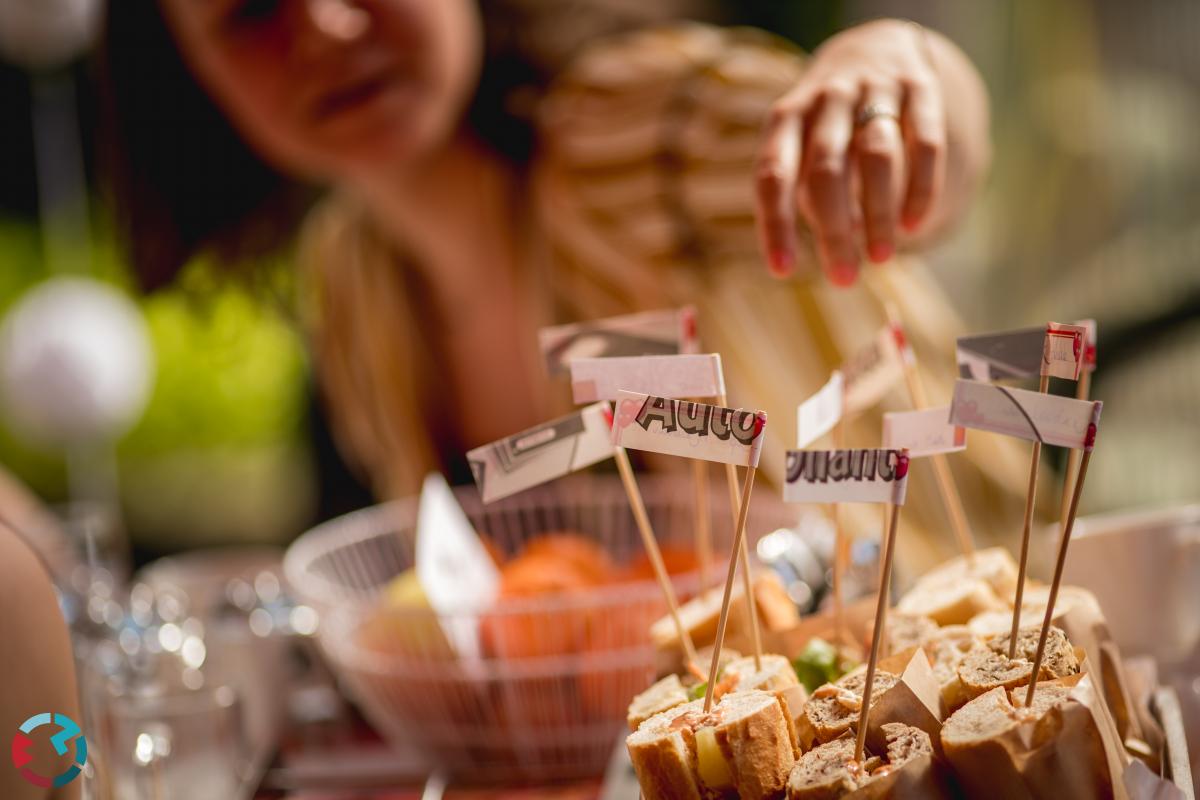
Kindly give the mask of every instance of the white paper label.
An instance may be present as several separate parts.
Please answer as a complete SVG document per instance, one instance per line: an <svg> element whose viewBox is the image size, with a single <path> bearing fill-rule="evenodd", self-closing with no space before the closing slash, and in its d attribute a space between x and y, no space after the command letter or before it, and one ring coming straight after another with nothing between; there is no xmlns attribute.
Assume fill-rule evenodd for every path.
<svg viewBox="0 0 1200 800"><path fill-rule="evenodd" d="M470 451L467 455L475 480L484 502L488 503L549 481L612 457L613 453L607 403L597 403L565 416Z"/></svg>
<svg viewBox="0 0 1200 800"><path fill-rule="evenodd" d="M883 445L887 448L908 450L910 457L923 457L943 453L959 452L966 448L965 428L949 423L950 411L949 405L914 411L884 413L883 423Z"/></svg>
<svg viewBox="0 0 1200 800"><path fill-rule="evenodd" d="M899 326L887 325L880 329L873 342L847 361L843 368L845 411L846 415L856 415L874 406L903 378L906 363L910 363L913 357L902 330Z"/></svg>
<svg viewBox="0 0 1200 800"><path fill-rule="evenodd" d="M496 600L499 586L499 573L493 561L447 483L440 474L432 473L425 478L419 504L415 559L418 580L432 610L437 613L445 633L459 655L466 658L480 657L479 621L475 614L491 607Z"/></svg>
<svg viewBox="0 0 1200 800"><path fill-rule="evenodd" d="M725 394L720 356L716 354L700 355L681 355L574 359L569 365L574 402L579 404L595 402L599 400L616 400L619 392L623 390L676 398L715 398Z"/></svg>
<svg viewBox="0 0 1200 800"><path fill-rule="evenodd" d="M1090 449L1094 441L1102 404L1098 401L1084 401L1036 392L960 379L956 382L950 417L951 423L970 428L994 432L1051 445L1080 449Z"/></svg>
<svg viewBox="0 0 1200 800"><path fill-rule="evenodd" d="M597 358L654 355L693 354L699 351L694 307L685 307L680 309L644 312L545 328L538 331L539 345L550 375L566 374L568 365L577 358Z"/></svg>
<svg viewBox="0 0 1200 800"><path fill-rule="evenodd" d="M1083 366L1087 331L1085 327L1076 325L1068 325L1051 322L1046 329L1040 375L1058 377L1070 380L1078 380Z"/></svg>
<svg viewBox="0 0 1200 800"><path fill-rule="evenodd" d="M1041 373L1046 347L1047 329L1044 325L1020 329L961 337L957 341L956 351L960 377L985 382L1033 377ZM1062 328L1081 327L1085 333L1082 357L1085 368L1095 369L1095 354L1096 326L1094 320L1080 320L1073 326L1058 326ZM1067 378L1065 364L1060 372L1052 373Z"/></svg>
<svg viewBox="0 0 1200 800"><path fill-rule="evenodd" d="M613 429L613 440L616 445L633 449L744 466L758 466L766 420L765 412L740 410L631 392L622 391L617 406L617 414Z"/></svg>
<svg viewBox="0 0 1200 800"><path fill-rule="evenodd" d="M843 377L841 371L834 371L829 380L820 390L806 400L798 407L797 418L797 447L805 448L830 431L841 419L844 404Z"/></svg>
<svg viewBox="0 0 1200 800"><path fill-rule="evenodd" d="M787 452L786 472L783 496L785 501L801 503L832 503L851 502L905 504L909 458L902 451L890 449L848 449L844 450L791 450Z"/></svg>

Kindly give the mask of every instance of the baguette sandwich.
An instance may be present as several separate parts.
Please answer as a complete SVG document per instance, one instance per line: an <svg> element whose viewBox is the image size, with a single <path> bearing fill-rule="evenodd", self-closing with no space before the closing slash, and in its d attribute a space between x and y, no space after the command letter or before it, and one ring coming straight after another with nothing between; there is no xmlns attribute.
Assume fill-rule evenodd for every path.
<svg viewBox="0 0 1200 800"><path fill-rule="evenodd" d="M784 695L754 690L728 693L706 714L701 700L692 701L649 718L625 742L645 800L700 800L734 793L745 800L764 800L781 795L795 762L796 746L788 704Z"/></svg>
<svg viewBox="0 0 1200 800"><path fill-rule="evenodd" d="M963 694L971 700L996 688L1010 689L1029 684L1040 633L1040 627L1030 627L1019 630L1014 658L1008 659L1009 635L993 637L985 641L984 645L967 653L958 666L957 671ZM1074 649L1061 629L1052 626L1048 633L1045 651L1039 673L1039 680L1050 680L1074 675L1080 671L1080 664Z"/></svg>
<svg viewBox="0 0 1200 800"><path fill-rule="evenodd" d="M1010 691L998 686L968 703L948 719L941 729L942 750L967 796L1017 798L1112 798L1113 787L1100 733L1084 705L1072 698L1072 680L1038 683L1031 708L1024 708L1025 689Z"/></svg>
<svg viewBox="0 0 1200 800"><path fill-rule="evenodd" d="M794 602L788 596L779 578L772 572L762 571L755 577L753 588L760 623L765 630L782 630L794 626L800 619ZM723 597L724 589L719 585L691 599L679 607L680 619L696 647L703 648L714 643ZM679 650L679 638L672 619L669 615L657 619L650 627L651 638L658 650L673 653ZM747 618L745 595L741 585L737 584L732 589L728 619L727 637L734 638L741 632Z"/></svg>
<svg viewBox="0 0 1200 800"><path fill-rule="evenodd" d="M813 692L797 722L797 731L800 743L805 751L820 745L831 742L852 731L858 720L862 705L865 680L865 671L860 670L850 674L833 683L823 685ZM871 698L872 706L899 681L899 676L879 669L875 675Z"/></svg>
<svg viewBox="0 0 1200 800"><path fill-rule="evenodd" d="M931 740L925 731L899 723L888 723L882 726L887 745L881 756L867 754L862 763L854 761L855 740L850 734L818 746L802 755L789 777L787 789L788 800L898 800L910 798L936 798L944 795L945 791Z"/></svg>
<svg viewBox="0 0 1200 800"><path fill-rule="evenodd" d="M973 617L986 611L1001 610L1010 606L1016 587L1017 567L1009 553L1004 548L991 548L975 552L973 560L963 556L953 558L923 575L897 605L899 614L928 617L940 625L965 624Z"/></svg>
<svg viewBox="0 0 1200 800"><path fill-rule="evenodd" d="M714 698L718 700L729 692L757 689L770 692L776 692L800 686L795 671L789 661L781 655L763 654L760 669L756 669L754 656L743 657L732 651L722 651L724 665L719 671L717 684L714 688ZM690 674L671 674L659 680L632 700L627 711L627 722L631 731L636 731L642 722L659 713L704 696L706 684ZM726 661L726 653L734 657Z"/></svg>

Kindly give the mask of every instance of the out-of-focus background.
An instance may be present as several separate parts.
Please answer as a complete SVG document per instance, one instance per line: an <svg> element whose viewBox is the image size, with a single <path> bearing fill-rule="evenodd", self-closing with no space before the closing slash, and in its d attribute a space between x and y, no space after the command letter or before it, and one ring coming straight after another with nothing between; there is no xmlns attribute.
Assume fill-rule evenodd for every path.
<svg viewBox="0 0 1200 800"><path fill-rule="evenodd" d="M1194 146L1200 114L1199 6L1187 0L1011 2L776 2L707 3L699 16L772 29L810 49L839 28L880 15L908 17L949 34L979 66L992 93L995 161L988 187L964 228L930 256L969 325L977 331L1092 315L1101 321L1100 365L1094 396L1105 398L1105 445L1094 465L1085 511L1179 501L1195 496L1195 472L1171 467L1200 446L1200 426L1189 401L1198 387L1200 260L1200 150ZM337 460L314 400L305 349L290 305L287 255L271 266L276 279L249 284L225 281L215 263L194 262L178 285L138 300L149 329L157 372L146 413L117 444L124 521L141 559L199 544L287 541L318 519L365 504L370 497ZM110 210L92 190L86 212L53 182L71 179L74 154L88 187L93 187L96 102L87 54L48 70L28 69L9 45L0 63L0 313L54 271L89 272L126 291L132 282L110 236ZM66 499L63 458L27 445L9 418L0 418L0 461L51 503ZM66 107L77 112L82 148L74 151L63 130L72 123ZM80 235L80 213L86 213L88 236Z"/></svg>

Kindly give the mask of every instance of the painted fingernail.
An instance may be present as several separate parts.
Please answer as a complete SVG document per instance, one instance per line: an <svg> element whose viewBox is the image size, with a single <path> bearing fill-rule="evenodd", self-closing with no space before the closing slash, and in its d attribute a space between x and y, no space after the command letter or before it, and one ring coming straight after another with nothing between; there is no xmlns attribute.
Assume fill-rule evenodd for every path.
<svg viewBox="0 0 1200 800"><path fill-rule="evenodd" d="M889 242L878 242L870 245L869 250L869 255L872 262L879 264L889 261L893 256L895 252L894 246Z"/></svg>
<svg viewBox="0 0 1200 800"><path fill-rule="evenodd" d="M922 222L922 216L907 214L902 217L901 224L904 229L908 232L915 232L920 226Z"/></svg>
<svg viewBox="0 0 1200 800"><path fill-rule="evenodd" d="M831 275L831 279L834 284L839 286L846 287L853 285L857 277L857 265L850 262L835 262L832 267Z"/></svg>
<svg viewBox="0 0 1200 800"><path fill-rule="evenodd" d="M795 263L795 258L793 253L790 249L784 248L775 248L770 253L769 260L772 271L777 275L786 275L790 273Z"/></svg>

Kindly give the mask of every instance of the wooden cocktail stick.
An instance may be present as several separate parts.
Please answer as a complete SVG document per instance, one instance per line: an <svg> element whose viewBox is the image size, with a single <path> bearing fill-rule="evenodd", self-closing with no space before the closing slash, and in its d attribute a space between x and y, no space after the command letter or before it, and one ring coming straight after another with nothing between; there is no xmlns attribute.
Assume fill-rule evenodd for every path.
<svg viewBox="0 0 1200 800"><path fill-rule="evenodd" d="M1028 554L1035 501L1041 451L1041 441L1034 441L1032 450L1030 472L1024 515L1018 577L1015 591L1013 617L1009 642L1008 659L1014 659L1022 606L1024 587L1026 579ZM1048 391L1049 375L1041 375L1039 383L1039 393L1044 394Z"/></svg>
<svg viewBox="0 0 1200 800"><path fill-rule="evenodd" d="M974 565L975 551L973 539L961 497L954 482L945 454L937 453L931 459L938 488L960 550L967 558L969 564ZM915 359L903 359L904 378L910 402L914 410L923 410L929 407L927 396L918 372ZM894 330L902 330L898 313L894 304L888 301L884 306L886 315Z"/></svg>
<svg viewBox="0 0 1200 800"><path fill-rule="evenodd" d="M697 658L694 644L680 617L677 599L664 563L639 489L625 447L614 447L615 459L642 541L663 594L683 649L686 664L691 671L698 671Z"/></svg>
<svg viewBox="0 0 1200 800"><path fill-rule="evenodd" d="M728 571L724 588L724 593L709 672L703 709L706 713L711 710L721 653L728 620L728 613L735 574L739 559L730 557ZM738 515L735 527L733 552L738 552L743 543L745 528L751 495L757 470L755 466L748 466L738 506Z"/></svg>
<svg viewBox="0 0 1200 800"><path fill-rule="evenodd" d="M846 642L846 636L844 620L844 590L845 574L848 568L850 545L842 519L840 504L834 503L830 507L835 536L834 543L834 556L831 585L834 619L834 638L836 647L842 647ZM845 408L843 404L842 412L831 433L833 449L840 450L845 448Z"/></svg>
<svg viewBox="0 0 1200 800"><path fill-rule="evenodd" d="M897 504L893 509L885 541L883 557L884 561L881 572L871 649L865 678L863 696L859 718L854 760L860 763L863 758L873 685L885 627L890 589L890 581L895 549L895 541L901 507Z"/></svg>
<svg viewBox="0 0 1200 800"><path fill-rule="evenodd" d="M695 458L692 462L694 497L695 544L700 582L699 589L701 595L710 588L713 557L713 551L709 502L709 474L707 462Z"/></svg>
<svg viewBox="0 0 1200 800"><path fill-rule="evenodd" d="M1068 459L1064 475L1060 506L1060 518L1064 525L1069 515L1069 506L1071 494L1071 488L1080 459L1082 453L1072 448L1068 453ZM1085 401L1089 399L1091 378L1089 369L1085 366L1076 385L1076 399Z"/></svg>
<svg viewBox="0 0 1200 800"><path fill-rule="evenodd" d="M1088 467L1094 446L1100 410L1100 403L1094 404L1092 421L1089 425L1079 469L1079 473L1075 482L1066 523L1062 528L1055 569L1050 589L1045 615L1040 633L1039 641L1032 667L1031 677L1026 697L1026 707L1031 707L1057 598L1060 586L1069 544Z"/></svg>
<svg viewBox="0 0 1200 800"><path fill-rule="evenodd" d="M733 551L742 562L743 586L749 625L752 637L756 670L761 670L762 640L756 598L753 591L753 578L748 544L743 537L739 547L736 543ZM736 465L725 463L725 468L733 521L737 526L741 509L738 493L738 478ZM727 396L723 393L717 397L717 406L728 407Z"/></svg>

